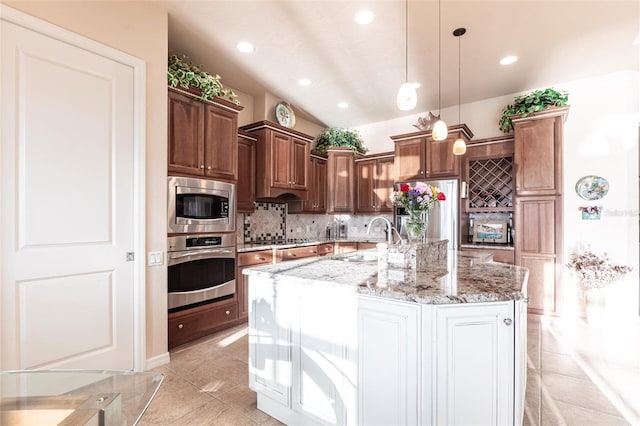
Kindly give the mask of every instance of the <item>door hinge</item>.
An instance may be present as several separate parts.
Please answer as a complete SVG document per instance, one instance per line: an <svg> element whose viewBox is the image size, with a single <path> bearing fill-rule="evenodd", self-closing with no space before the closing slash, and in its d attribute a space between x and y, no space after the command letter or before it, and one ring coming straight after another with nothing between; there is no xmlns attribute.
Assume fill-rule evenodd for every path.
<svg viewBox="0 0 640 426"><path fill-rule="evenodd" d="M126 261L134 261L134 252L126 252Z"/></svg>

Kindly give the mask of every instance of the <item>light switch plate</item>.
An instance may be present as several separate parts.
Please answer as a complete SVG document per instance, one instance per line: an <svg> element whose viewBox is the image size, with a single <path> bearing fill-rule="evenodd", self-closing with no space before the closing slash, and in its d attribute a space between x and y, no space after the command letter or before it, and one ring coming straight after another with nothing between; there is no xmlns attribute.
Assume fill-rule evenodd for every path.
<svg viewBox="0 0 640 426"><path fill-rule="evenodd" d="M154 266L163 265L164 261L163 256L163 252L161 251L157 251L155 252L148 252L148 266Z"/></svg>

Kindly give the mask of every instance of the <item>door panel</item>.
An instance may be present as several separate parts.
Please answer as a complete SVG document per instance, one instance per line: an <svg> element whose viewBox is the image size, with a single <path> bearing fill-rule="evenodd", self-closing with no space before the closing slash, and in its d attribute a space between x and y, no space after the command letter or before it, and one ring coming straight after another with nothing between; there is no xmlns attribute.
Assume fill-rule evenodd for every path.
<svg viewBox="0 0 640 426"><path fill-rule="evenodd" d="M2 369L67 368L131 369L134 365L134 293L133 262L126 262L126 253L134 249L134 175L134 68L118 61L3 21L2 26L2 146Z"/></svg>

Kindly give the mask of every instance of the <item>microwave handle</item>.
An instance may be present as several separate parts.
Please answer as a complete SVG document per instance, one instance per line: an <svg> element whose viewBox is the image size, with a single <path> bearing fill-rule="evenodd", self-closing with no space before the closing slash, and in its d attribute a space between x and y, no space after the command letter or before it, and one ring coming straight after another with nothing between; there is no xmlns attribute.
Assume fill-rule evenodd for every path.
<svg viewBox="0 0 640 426"><path fill-rule="evenodd" d="M169 257L168 261L169 265L172 265L185 262L186 261L198 260L208 258L213 258L217 257L224 258L231 258L235 256L228 256L230 255L234 255L234 251L229 249L209 249L207 250L200 250L184 253L177 254L169 253Z"/></svg>

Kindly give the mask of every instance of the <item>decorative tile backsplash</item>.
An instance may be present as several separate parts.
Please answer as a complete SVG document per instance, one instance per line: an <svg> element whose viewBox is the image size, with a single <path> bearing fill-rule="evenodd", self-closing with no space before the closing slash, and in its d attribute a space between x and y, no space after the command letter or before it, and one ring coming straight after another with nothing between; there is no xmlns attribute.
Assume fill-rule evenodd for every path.
<svg viewBox="0 0 640 426"><path fill-rule="evenodd" d="M347 234L346 238L352 239L385 238L385 225L383 221L376 221L370 235L367 234L368 225L372 218L380 215L361 215L287 214L287 204L257 202L255 212L248 214L239 214L237 218L237 224L243 224L242 232L238 232L238 243L296 238L301 239L325 239L327 226L331 228L331 238L338 238L335 234L340 223L344 223ZM392 214L381 215L391 221Z"/></svg>

